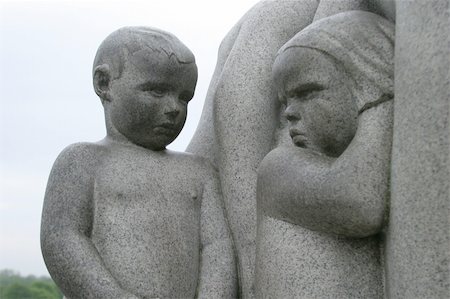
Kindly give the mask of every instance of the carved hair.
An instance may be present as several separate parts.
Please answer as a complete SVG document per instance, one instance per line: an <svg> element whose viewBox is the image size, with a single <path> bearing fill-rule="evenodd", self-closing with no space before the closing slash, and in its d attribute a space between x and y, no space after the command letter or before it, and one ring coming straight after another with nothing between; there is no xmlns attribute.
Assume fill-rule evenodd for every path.
<svg viewBox="0 0 450 299"><path fill-rule="evenodd" d="M155 52L161 53L165 53L169 58L174 57L180 63L184 64L195 63L195 59L193 54L183 43L170 33L155 28L147 27L123 27L113 32L103 41L98 49L94 60L93 73L98 65L106 64L110 67L112 78L116 79L120 77L123 71L125 62L124 58L139 51L149 49Z"/></svg>
<svg viewBox="0 0 450 299"><path fill-rule="evenodd" d="M338 62L354 81L355 87L354 93L357 99L358 111L362 111L385 100L393 98L394 89L394 24L380 16L372 13L361 11L349 11L316 21L298 33L279 50L277 56L288 50L300 47L314 49L332 56Z"/></svg>

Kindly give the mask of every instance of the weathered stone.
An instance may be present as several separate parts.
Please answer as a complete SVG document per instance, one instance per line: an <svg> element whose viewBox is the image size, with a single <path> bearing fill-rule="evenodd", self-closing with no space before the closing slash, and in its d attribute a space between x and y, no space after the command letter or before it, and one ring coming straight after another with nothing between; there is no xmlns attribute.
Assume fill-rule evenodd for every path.
<svg viewBox="0 0 450 299"><path fill-rule="evenodd" d="M386 250L387 273L386 277L388 298L449 298L450 294L450 14L450 0L417 1L397 1L397 32L396 53L394 134L392 164L392 191Z"/></svg>
<svg viewBox="0 0 450 299"><path fill-rule="evenodd" d="M261 163L258 173L257 193L258 225L255 289L257 298L383 298L383 269L381 265L379 234L383 227L388 197L392 130L392 112L394 61L394 25L380 16L368 12L356 11L341 13L315 22L300 32L280 49L273 68L273 75L278 93L286 108L285 113L292 142L298 147L280 147L269 153Z"/></svg>
<svg viewBox="0 0 450 299"><path fill-rule="evenodd" d="M190 154L170 151L164 148L177 137L185 122L188 101L192 98L197 80L197 70L193 54L173 35L156 29L143 27L125 27L111 34L102 44L98 50L93 69L94 87L102 102L105 112L107 135L105 139L96 143L82 143L71 145L62 152L55 163L49 178L44 204L41 233L42 251L50 274L68 298L108 298L228 298L236 296L237 288L233 247L224 212L217 173L206 159Z"/></svg>
<svg viewBox="0 0 450 299"><path fill-rule="evenodd" d="M215 162L220 171L221 184L230 224L235 241L239 262L239 270L243 297L251 297L254 271L256 224L256 173L258 165L273 146L273 138L278 122L276 92L272 87L271 68L276 53L280 47L299 31L311 23L318 3L313 1L263 1L250 10L233 28L222 43L216 68L208 93L199 127L187 150L205 157ZM203 147L209 143L210 147Z"/></svg>
<svg viewBox="0 0 450 299"><path fill-rule="evenodd" d="M282 1L262 1L250 10L233 28L224 39L220 48L216 68L209 88L202 115L196 132L187 150L207 158L218 167L226 206L239 260L240 278L243 297L251 297L253 292L252 287L254 272L256 225L256 171L263 157L277 145L290 143L289 135L280 119L280 108L271 78L271 69L276 53L281 46L302 29L315 20L344 11L358 9L375 11L392 18L395 13L394 1L390 0L337 0L308 0Z"/></svg>
<svg viewBox="0 0 450 299"><path fill-rule="evenodd" d="M70 146L58 158L50 176L45 202L42 227L43 254L53 278L70 298L235 297L237 290L233 250L223 210L220 189L224 192L225 206L235 244L242 297L279 298L447 298L450 291L450 185L450 93L450 36L449 0L304 0L288 1L263 1L250 10L233 28L223 41L198 130L187 150L196 155L166 151L165 146L176 138L185 121L185 103L192 95L196 79L193 54L173 36L157 30L149 37L147 28L125 29L102 46L94 66L94 85L105 109L108 137L97 143L83 143ZM394 138L391 166L393 43L392 23L365 12L351 12L335 15L350 10L371 11L396 23ZM169 81L174 89L156 84L140 84L142 77ZM272 73L272 66L279 48L308 25L280 51ZM306 88L295 86L308 81ZM315 30L329 26L325 32ZM206 159L217 167L217 173Z"/></svg>

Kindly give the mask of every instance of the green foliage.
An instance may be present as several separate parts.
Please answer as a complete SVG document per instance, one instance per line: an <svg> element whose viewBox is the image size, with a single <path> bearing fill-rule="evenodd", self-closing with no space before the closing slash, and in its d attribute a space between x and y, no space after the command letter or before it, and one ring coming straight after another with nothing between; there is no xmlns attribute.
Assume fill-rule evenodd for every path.
<svg viewBox="0 0 450 299"><path fill-rule="evenodd" d="M32 275L24 277L17 273L11 270L0 270L0 299L61 299L63 295L52 280L47 277L37 277Z"/></svg>

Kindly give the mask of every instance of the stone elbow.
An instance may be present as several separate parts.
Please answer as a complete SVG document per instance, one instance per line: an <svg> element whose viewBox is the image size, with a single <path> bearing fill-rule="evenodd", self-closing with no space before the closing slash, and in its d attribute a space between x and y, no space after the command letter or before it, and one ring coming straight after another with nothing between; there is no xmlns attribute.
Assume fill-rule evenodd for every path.
<svg viewBox="0 0 450 299"><path fill-rule="evenodd" d="M369 200L362 198L355 198L351 203L347 205L352 207L348 214L350 218L347 222L348 226L345 235L349 237L361 238L368 237L374 235L382 231L384 220L384 210L385 212L384 202L379 197L375 200Z"/></svg>

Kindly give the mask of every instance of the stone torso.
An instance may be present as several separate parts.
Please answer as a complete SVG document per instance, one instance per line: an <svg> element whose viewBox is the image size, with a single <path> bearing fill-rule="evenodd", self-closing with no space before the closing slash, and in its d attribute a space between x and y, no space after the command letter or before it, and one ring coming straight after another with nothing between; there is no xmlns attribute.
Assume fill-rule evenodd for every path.
<svg viewBox="0 0 450 299"><path fill-rule="evenodd" d="M336 234L323 228L327 222L333 223L334 211L345 206L321 205L323 197L328 193L322 191L328 187L325 182L319 184L309 179L321 175L313 165L328 165L330 159L313 159L314 155L304 157L291 155L287 160L286 155L289 151L293 153L298 149L294 148L280 154L271 155L261 164L258 176L258 229L255 289L257 298L383 298L382 271L380 253L380 235L365 237L353 237ZM293 176L292 170L297 170L299 173L294 182L290 180ZM308 222L305 218L315 219L314 223ZM300 216L295 215L300 211L305 212ZM318 210L327 210L328 212L318 212ZM285 157L279 161L278 157Z"/></svg>
<svg viewBox="0 0 450 299"><path fill-rule="evenodd" d="M133 147L116 146L103 158L96 175L93 190L93 214L92 240L107 268L123 287L145 298L156 297L194 297L197 285L199 266L200 236L200 214L202 186L195 178L185 156L157 153Z"/></svg>
<svg viewBox="0 0 450 299"><path fill-rule="evenodd" d="M379 245L377 237L372 237L360 239L342 237L313 231L263 214L258 225L258 233L262 236L258 241L258 262L256 268L256 282L257 298L383 298L382 291Z"/></svg>

